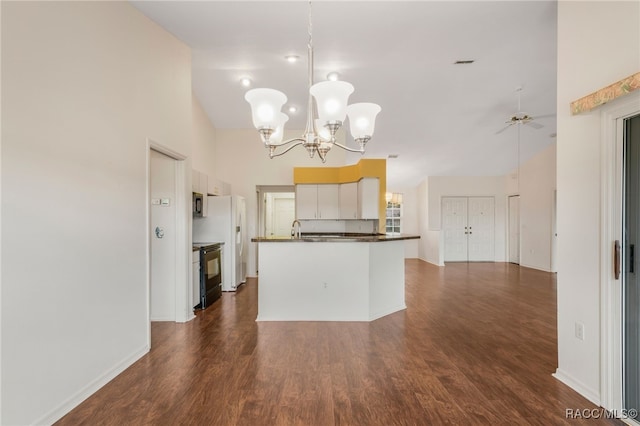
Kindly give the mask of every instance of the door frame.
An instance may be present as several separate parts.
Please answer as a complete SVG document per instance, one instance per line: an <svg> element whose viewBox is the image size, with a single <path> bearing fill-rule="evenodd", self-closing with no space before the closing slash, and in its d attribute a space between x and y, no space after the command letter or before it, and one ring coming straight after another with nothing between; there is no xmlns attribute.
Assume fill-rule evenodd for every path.
<svg viewBox="0 0 640 426"><path fill-rule="evenodd" d="M265 193L276 192L290 192L295 193L295 185L256 185L256 193L257 207L256 224L257 236L261 237L265 236L266 230L265 231L266 226L265 222L266 218L265 211L265 207L263 201ZM258 273L259 255L258 244L254 244L255 256L256 261L255 262L256 271L254 271L257 277ZM295 201L295 194L294 198Z"/></svg>
<svg viewBox="0 0 640 426"><path fill-rule="evenodd" d="M614 279L613 262L613 241L622 239L623 193L623 178L624 168L623 157L624 135L623 123L624 119L640 114L640 92L636 91L610 104L603 106L601 114L601 218L600 262L602 266L600 278L601 298L600 381L600 401L604 408L620 413L623 407L622 334L622 295L621 280Z"/></svg>
<svg viewBox="0 0 640 426"><path fill-rule="evenodd" d="M146 239L147 243L146 250L146 317L148 322L147 343L151 348L151 330L150 307L151 277L151 157L151 150L158 152L176 161L176 228L175 251L176 255L175 298L175 322L185 322L194 318L193 311L189 309L188 295L191 283L192 266L191 249L192 244L191 227L191 203L187 201L187 187L191 174L187 172L187 156L172 149L154 140L147 138L146 143L146 204ZM179 238L182 234L183 238Z"/></svg>

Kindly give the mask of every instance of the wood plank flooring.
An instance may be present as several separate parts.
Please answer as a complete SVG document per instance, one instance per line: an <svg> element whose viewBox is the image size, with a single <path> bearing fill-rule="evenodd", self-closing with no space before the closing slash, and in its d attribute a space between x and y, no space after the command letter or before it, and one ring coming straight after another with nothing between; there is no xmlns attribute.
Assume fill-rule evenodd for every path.
<svg viewBox="0 0 640 426"><path fill-rule="evenodd" d="M555 275L504 263L458 263L441 268L413 259L406 261L406 310L369 323L293 322L255 323L257 312L257 280L252 279L236 293L224 293L221 299L187 324L152 323L152 351L60 420L59 425L347 425L394 425L487 424L491 425L622 424L603 420L566 420L565 409L592 409L597 407L551 376L557 365L556 332L556 290Z"/></svg>

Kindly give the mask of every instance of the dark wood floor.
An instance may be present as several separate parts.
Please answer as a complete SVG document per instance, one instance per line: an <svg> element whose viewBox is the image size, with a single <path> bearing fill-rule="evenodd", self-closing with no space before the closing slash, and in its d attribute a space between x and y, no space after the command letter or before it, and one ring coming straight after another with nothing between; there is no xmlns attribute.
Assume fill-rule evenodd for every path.
<svg viewBox="0 0 640 426"><path fill-rule="evenodd" d="M577 423L565 419L565 409L591 409L596 407L550 375L556 370L556 290L555 275L502 263L449 264L442 269L418 260L406 260L406 310L368 323L299 322L257 323L257 280L251 280L236 293L225 293L221 299L188 324L152 323L152 351L58 422L62 425L141 425L353 425L526 424L543 425ZM608 424L603 420L588 420L589 425Z"/></svg>

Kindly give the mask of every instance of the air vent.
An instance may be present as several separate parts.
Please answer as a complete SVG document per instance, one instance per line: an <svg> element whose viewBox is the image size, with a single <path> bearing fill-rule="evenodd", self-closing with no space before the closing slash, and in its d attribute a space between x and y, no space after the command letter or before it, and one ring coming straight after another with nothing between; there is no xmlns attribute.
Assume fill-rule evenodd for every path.
<svg viewBox="0 0 640 426"><path fill-rule="evenodd" d="M393 159L398 158L399 155L397 154L389 154L388 157L389 159Z"/></svg>
<svg viewBox="0 0 640 426"><path fill-rule="evenodd" d="M457 65L462 64L470 64L474 63L474 60L458 60L453 63Z"/></svg>

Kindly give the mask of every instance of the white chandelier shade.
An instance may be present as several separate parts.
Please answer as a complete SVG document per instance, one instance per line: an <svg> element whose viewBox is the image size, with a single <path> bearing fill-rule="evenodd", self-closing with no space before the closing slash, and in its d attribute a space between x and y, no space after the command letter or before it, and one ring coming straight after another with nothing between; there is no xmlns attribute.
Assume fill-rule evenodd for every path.
<svg viewBox="0 0 640 426"><path fill-rule="evenodd" d="M314 84L309 90L310 94L315 98L319 121L323 126L329 123L341 123L345 121L347 104L349 96L354 92L354 87L349 83L342 81L325 81Z"/></svg>
<svg viewBox="0 0 640 426"><path fill-rule="evenodd" d="M267 88L259 88L248 91L245 95L245 99L251 105L253 122L254 126L258 129L268 129L275 130L281 119L279 115L282 107L287 101L286 95L279 91Z"/></svg>
<svg viewBox="0 0 640 426"><path fill-rule="evenodd" d="M282 141L284 132L284 124L290 119L287 115L283 113L279 113L278 118L275 122L276 128L275 126L275 131L271 135L269 139L271 143L279 143Z"/></svg>
<svg viewBox="0 0 640 426"><path fill-rule="evenodd" d="M358 103L347 106L346 111L349 118L350 126L350 132L355 140L369 138L373 135L375 126L375 119L377 115L382 109L379 105L372 103Z"/></svg>

